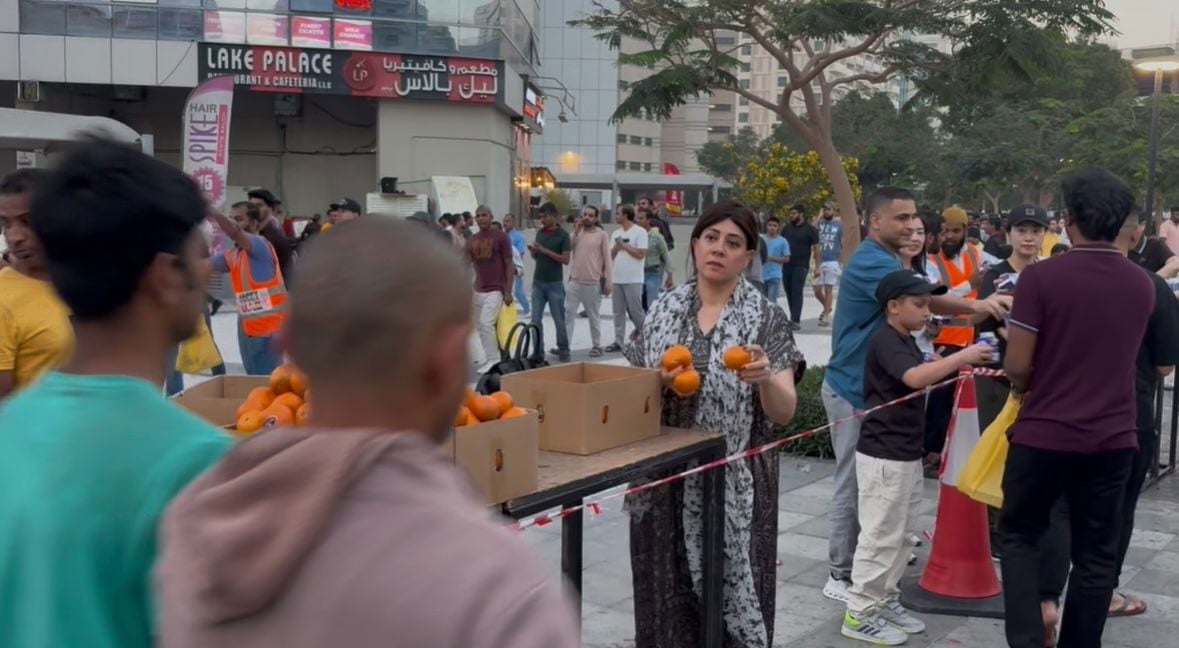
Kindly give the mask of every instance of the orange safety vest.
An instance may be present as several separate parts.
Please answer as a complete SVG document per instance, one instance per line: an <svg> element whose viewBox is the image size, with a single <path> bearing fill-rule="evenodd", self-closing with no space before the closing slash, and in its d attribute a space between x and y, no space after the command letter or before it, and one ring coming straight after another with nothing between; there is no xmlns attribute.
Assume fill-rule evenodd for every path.
<svg viewBox="0 0 1179 648"><path fill-rule="evenodd" d="M265 337L276 333L281 329L287 308L287 294L275 251L270 244L266 242L274 269L274 277L268 281L255 281L250 272L250 266L247 251L236 247L225 252L233 289L237 299L240 322L245 332L249 337Z"/></svg>
<svg viewBox="0 0 1179 648"><path fill-rule="evenodd" d="M949 294L967 299L977 299L978 290L969 283L980 265L979 253L971 245L964 245L961 255L966 266L962 269L945 257L944 251L930 257L936 265L943 282L950 290ZM969 316L959 315L946 324L935 341L935 345L943 345L965 347L973 343L975 330ZM963 285L968 288L969 292L963 292Z"/></svg>

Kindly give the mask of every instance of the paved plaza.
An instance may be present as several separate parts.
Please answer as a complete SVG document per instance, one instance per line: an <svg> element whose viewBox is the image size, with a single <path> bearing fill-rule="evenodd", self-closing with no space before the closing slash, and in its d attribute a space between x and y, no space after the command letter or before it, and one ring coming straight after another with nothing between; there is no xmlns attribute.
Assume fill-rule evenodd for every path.
<svg viewBox="0 0 1179 648"><path fill-rule="evenodd" d="M780 481L777 606L774 647L820 648L867 645L839 636L843 605L823 598L821 589L826 577L827 535L826 508L832 492L832 461L782 456ZM1150 609L1141 617L1110 620L1102 644L1108 648L1158 648L1178 645L1179 629L1179 477L1170 477L1142 494L1122 588L1145 599ZM584 645L588 648L625 648L633 645L634 629L628 522L619 498L604 505L601 516L589 516L585 524L582 620ZM908 646L948 648L995 648L1005 645L1000 620L919 615L928 625L928 632L911 637ZM825 365L830 355L830 330L817 327L818 306L808 287L803 329L795 338L811 366ZM523 535L559 578L560 524L526 530ZM214 334L232 374L242 372L235 334L236 316L225 312L214 318ZM678 282L683 279L690 227L675 225L676 246L672 256ZM588 360L589 337L587 321L579 318L572 344L574 361ZM932 530L936 503L937 483L927 479L921 527ZM603 304L603 346L613 341L611 305L607 299ZM918 549L919 561L911 570L921 570L929 550L928 543ZM546 346L554 346L552 321L546 317ZM624 362L618 354L608 354L599 361L617 363Z"/></svg>

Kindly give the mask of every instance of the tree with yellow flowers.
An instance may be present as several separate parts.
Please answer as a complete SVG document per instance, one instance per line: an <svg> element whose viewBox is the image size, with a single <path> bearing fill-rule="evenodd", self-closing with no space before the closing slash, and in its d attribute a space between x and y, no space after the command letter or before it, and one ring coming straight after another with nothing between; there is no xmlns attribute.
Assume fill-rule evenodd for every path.
<svg viewBox="0 0 1179 648"><path fill-rule="evenodd" d="M810 215L816 214L824 203L833 199L835 193L828 175L818 154L813 151L803 153L794 151L780 143L772 143L765 147L760 155L745 163L735 184L735 194L752 207L767 214L784 217L792 206L802 204ZM860 161L853 157L842 157L842 165L848 176L857 204L862 196L857 174Z"/></svg>

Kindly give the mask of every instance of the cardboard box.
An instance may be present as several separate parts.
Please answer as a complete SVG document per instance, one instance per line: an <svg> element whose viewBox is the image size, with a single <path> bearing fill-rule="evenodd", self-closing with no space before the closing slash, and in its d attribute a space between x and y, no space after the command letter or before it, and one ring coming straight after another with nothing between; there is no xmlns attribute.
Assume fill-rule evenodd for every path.
<svg viewBox="0 0 1179 648"><path fill-rule="evenodd" d="M540 450L587 455L652 437L660 433L662 387L659 371L602 364L576 363L555 366L504 375L501 384L519 406L538 410L540 414Z"/></svg>
<svg viewBox="0 0 1179 648"><path fill-rule="evenodd" d="M480 490L486 495L488 504L498 504L508 500L535 492L538 488L538 469L539 453L538 446L539 428L538 413L531 412L527 416L460 427L442 447L443 452L455 460L456 464L467 472Z"/></svg>
<svg viewBox="0 0 1179 648"><path fill-rule="evenodd" d="M188 388L175 395L175 399L194 398L236 399L239 405L247 397L250 391L257 387L269 387L269 376L264 376L223 375L214 377L208 380Z"/></svg>
<svg viewBox="0 0 1179 648"><path fill-rule="evenodd" d="M240 399L190 397L182 398L178 395L172 399L177 404L210 423L218 427L234 427L237 421L236 410L242 404Z"/></svg>

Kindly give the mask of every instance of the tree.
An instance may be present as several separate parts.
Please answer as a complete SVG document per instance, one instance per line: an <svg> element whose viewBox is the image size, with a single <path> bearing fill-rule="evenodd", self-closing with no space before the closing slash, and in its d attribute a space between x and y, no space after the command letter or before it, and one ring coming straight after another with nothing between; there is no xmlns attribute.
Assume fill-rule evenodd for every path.
<svg viewBox="0 0 1179 648"><path fill-rule="evenodd" d="M615 50L636 42L640 51L620 54L619 63L654 68L656 72L633 84L611 118L619 120L645 112L659 119L670 119L672 110L690 100L719 89L731 91L772 112L817 154L829 176L844 221L845 251L849 255L860 235L855 194L834 141L832 122L833 96L839 86L884 82L900 72L928 79L929 85L950 88L960 79L1033 78L1051 64L1064 33L1096 34L1111 31L1111 15L1100 0L785 0L619 0L616 7L599 4L586 16L570 24L588 27ZM720 45L718 32L738 33L761 47L774 59L787 80L778 97L766 98L741 85L734 72L740 62L732 55L741 44ZM880 62L880 71L838 76L831 66L861 55ZM904 37L912 33L943 35L957 48L953 58ZM802 103L802 115L795 113L795 99Z"/></svg>
<svg viewBox="0 0 1179 648"><path fill-rule="evenodd" d="M710 142L704 145L697 153L697 160L703 170L712 176L732 182L736 182L746 161L758 154L761 144L758 140L755 131L749 127L745 127L736 134L731 136L724 142Z"/></svg>
<svg viewBox="0 0 1179 648"><path fill-rule="evenodd" d="M817 213L824 202L831 200L834 194L830 179L816 151L800 152L792 151L780 143L772 143L765 147L763 154L746 162L736 183L735 190L737 197L756 209L772 215L784 216L788 209L797 204L801 204L809 215ZM855 173L859 165L855 158L844 158L841 162L841 169L850 180L854 198L858 202L860 195L860 187Z"/></svg>
<svg viewBox="0 0 1179 648"><path fill-rule="evenodd" d="M551 202L557 209L562 218L575 214L577 207L575 202L571 196L565 191L560 189L552 189L545 193L544 200L547 202Z"/></svg>

